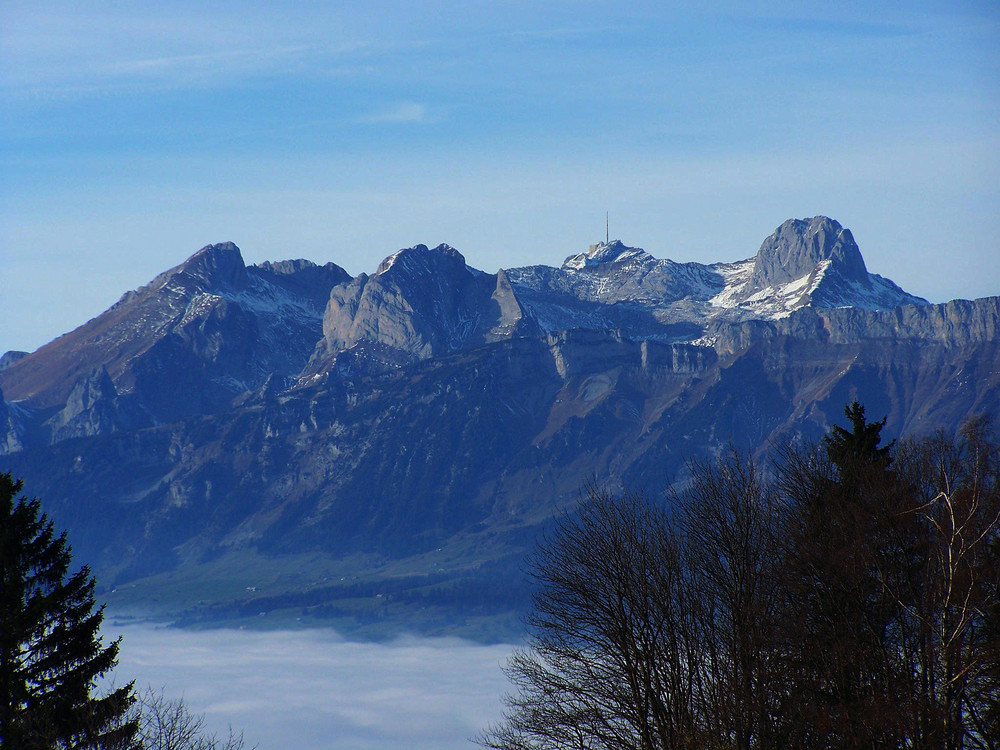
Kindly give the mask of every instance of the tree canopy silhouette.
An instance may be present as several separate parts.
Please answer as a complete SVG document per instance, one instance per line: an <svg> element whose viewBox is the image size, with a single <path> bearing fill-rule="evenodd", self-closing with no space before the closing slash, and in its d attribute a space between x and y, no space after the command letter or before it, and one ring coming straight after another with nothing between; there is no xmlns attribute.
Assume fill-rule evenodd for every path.
<svg viewBox="0 0 1000 750"><path fill-rule="evenodd" d="M506 668L514 686L502 721L486 730L478 741L496 750L720 750L770 748L998 750L1000 740L1000 449L987 422L971 421L954 437L942 435L883 444L884 420L869 422L857 401L845 409L849 427L835 426L820 445L782 451L767 472L736 451L691 466L692 482L658 500L627 492L619 496L591 486L579 505L540 546L532 568L536 589L526 648L517 652Z"/></svg>
<svg viewBox="0 0 1000 750"><path fill-rule="evenodd" d="M118 641L103 647L99 633L104 607L95 608L94 583L87 566L70 575L71 556L65 533L57 536L52 522L40 510L39 501L21 496L22 482L0 473L0 746L14 750L78 749L129 750L140 747L135 740L138 724L126 716L134 700L131 683L100 696L94 696L97 679L109 673L117 663Z"/></svg>

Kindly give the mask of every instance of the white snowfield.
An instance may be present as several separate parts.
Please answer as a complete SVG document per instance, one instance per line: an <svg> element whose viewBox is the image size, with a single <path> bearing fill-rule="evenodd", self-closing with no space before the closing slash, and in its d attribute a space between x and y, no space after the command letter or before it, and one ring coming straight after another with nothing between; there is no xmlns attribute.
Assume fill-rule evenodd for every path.
<svg viewBox="0 0 1000 750"><path fill-rule="evenodd" d="M867 273L867 279L850 278L839 270L834 259L823 259L791 282L762 286L753 282L757 256L740 261L710 264L682 263L655 258L640 248L628 247L617 240L592 246L587 252L569 256L560 268L533 266L506 270L522 304L543 330L602 327L615 328L627 317L650 318L661 324L686 322L703 323L713 320L778 320L805 306L826 307L853 307L875 310L928 302L908 293L880 275Z"/></svg>

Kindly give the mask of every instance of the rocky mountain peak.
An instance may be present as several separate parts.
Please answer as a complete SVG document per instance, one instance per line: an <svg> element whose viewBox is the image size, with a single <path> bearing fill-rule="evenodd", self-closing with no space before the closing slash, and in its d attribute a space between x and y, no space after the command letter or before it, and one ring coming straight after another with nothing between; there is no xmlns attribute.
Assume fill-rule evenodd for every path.
<svg viewBox="0 0 1000 750"><path fill-rule="evenodd" d="M204 246L178 267L178 271L186 274L202 283L207 290L225 290L238 291L244 289L248 282L247 271L240 249L231 241Z"/></svg>
<svg viewBox="0 0 1000 750"><path fill-rule="evenodd" d="M298 259L273 262L267 261L247 267L248 275L261 277L298 297L313 300L320 306L325 306L331 289L338 284L351 280L351 276L341 267L331 262L321 266L307 260Z"/></svg>
<svg viewBox="0 0 1000 750"><path fill-rule="evenodd" d="M318 267L316 263L305 259L288 259L277 261L264 261L256 265L257 268L279 275L285 275L289 276L298 274L302 272L314 269ZM326 267L335 266L331 263L327 263Z"/></svg>
<svg viewBox="0 0 1000 750"><path fill-rule="evenodd" d="M432 249L422 244L400 250L384 260L372 276L363 275L332 288L323 321L324 340L319 344L305 374L310 376L334 365L339 367L349 360L338 354L350 349L350 366L382 369L429 358L465 347L514 336L517 331L530 328L511 282L502 270L495 276L467 267L463 254L445 243Z"/></svg>
<svg viewBox="0 0 1000 750"><path fill-rule="evenodd" d="M621 241L616 239L609 242L601 242L590 246L586 252L567 257L562 265L563 269L579 270L604 264L620 262L647 255L641 248L629 247Z"/></svg>
<svg viewBox="0 0 1000 750"><path fill-rule="evenodd" d="M819 216L809 219L790 219L779 226L763 243L755 259L750 285L754 290L785 284L808 275L823 261L830 261L833 268L845 279L866 283L868 279L868 272L858 247L850 231L844 228L836 221L824 216Z"/></svg>
<svg viewBox="0 0 1000 750"><path fill-rule="evenodd" d="M398 275L409 277L420 277L430 274L452 274L467 270L464 256L456 249L446 244L442 244L432 249L421 243L412 247L399 250L382 261L377 270L375 276L381 276L385 274Z"/></svg>

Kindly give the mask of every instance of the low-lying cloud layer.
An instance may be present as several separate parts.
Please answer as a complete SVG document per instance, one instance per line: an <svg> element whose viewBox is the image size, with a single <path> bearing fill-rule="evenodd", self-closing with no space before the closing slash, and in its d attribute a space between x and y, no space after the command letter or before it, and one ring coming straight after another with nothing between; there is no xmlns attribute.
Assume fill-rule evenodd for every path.
<svg viewBox="0 0 1000 750"><path fill-rule="evenodd" d="M116 681L135 679L138 689L150 685L170 698L182 697L193 713L205 713L208 728L225 736L228 726L244 729L248 747L256 742L261 750L397 750L447 750L473 747L468 740L500 715L500 697L509 687L501 669L512 649L509 645L483 646L455 639L404 638L385 644L348 642L330 631L257 632L224 630L194 632L133 625L107 629L123 635Z"/></svg>

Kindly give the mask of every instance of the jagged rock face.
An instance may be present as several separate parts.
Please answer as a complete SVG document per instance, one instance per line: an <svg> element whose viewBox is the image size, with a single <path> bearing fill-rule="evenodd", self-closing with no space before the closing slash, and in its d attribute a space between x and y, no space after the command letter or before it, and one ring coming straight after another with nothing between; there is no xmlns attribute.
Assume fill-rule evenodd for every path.
<svg viewBox="0 0 1000 750"><path fill-rule="evenodd" d="M739 321L751 319L776 320L805 307L819 308L852 307L875 310L889 309L901 305L923 305L928 301L905 292L888 279L868 272L852 234L830 218L820 216L805 220L790 220L781 225L762 245L756 257L746 261L720 266L726 286L711 302L723 311L713 317L713 323Z"/></svg>
<svg viewBox="0 0 1000 750"><path fill-rule="evenodd" d="M2 391L0 391L0 455L21 451L26 445L25 435L26 429L23 417L18 411L16 405L9 404L4 400Z"/></svg>
<svg viewBox="0 0 1000 750"><path fill-rule="evenodd" d="M462 254L445 244L430 250L424 244L399 251L383 261L373 276L362 275L332 289L323 322L324 341L314 358L311 371L323 370L331 355L350 349L355 359L367 358L377 366L397 366L511 336L522 328L523 311L505 273L492 276L468 268Z"/></svg>
<svg viewBox="0 0 1000 750"><path fill-rule="evenodd" d="M424 553L474 529L497 540L521 533L573 501L581 484L594 475L604 484L660 491L668 479L681 477L691 456L709 456L731 443L754 451L823 434L851 398L862 398L872 415L888 415L886 438L955 428L972 414L995 413L1000 399L1000 299L892 311L805 310L781 320L725 324L745 331L740 348L718 354L712 347L631 340L615 332L583 331L502 340L374 374L330 378L288 391L266 388L238 408L205 418L89 438L8 456L4 465L30 477L32 490L51 500L60 517L80 533L82 551L117 573L134 563L145 572L234 547L282 553L317 549L328 553L374 551L390 557ZM99 377L79 401L92 407L110 393ZM878 335L854 340L863 325ZM952 339L949 328L966 332Z"/></svg>
<svg viewBox="0 0 1000 750"><path fill-rule="evenodd" d="M204 247L185 263L181 271L173 276L175 281L186 280L189 276L192 288L217 291L239 292L246 288L249 279L242 255L238 247L232 241Z"/></svg>
<svg viewBox="0 0 1000 750"><path fill-rule="evenodd" d="M972 346L979 342L1000 341L1000 297L991 297L973 301L956 300L936 305L908 305L885 311L845 308L800 311L796 317L803 320L812 313L822 318L824 328L832 342L853 344L872 340L893 341L905 340L916 341L929 341L951 348Z"/></svg>
<svg viewBox="0 0 1000 750"><path fill-rule="evenodd" d="M822 261L830 261L832 265L843 278L864 283L868 281L868 272L860 251L850 231L827 217L820 216L805 220L788 220L764 241L755 259L751 280L751 288L756 291L771 286L778 286L809 275Z"/></svg>
<svg viewBox="0 0 1000 750"><path fill-rule="evenodd" d="M484 341L494 341L518 335L538 334L538 330L525 320L525 312L504 270L500 269L496 275L496 284L486 308L482 330Z"/></svg>
<svg viewBox="0 0 1000 750"><path fill-rule="evenodd" d="M312 307L318 299L325 303L331 288L351 278L346 271L331 261L321 266L306 260L298 259L273 262L268 261L252 266L247 269L250 274L266 279L269 284L286 292L294 299L307 300ZM272 292L272 299L277 296L276 292Z"/></svg>
<svg viewBox="0 0 1000 750"><path fill-rule="evenodd" d="M39 411L42 433L57 437L75 434L65 410L74 393L100 368L107 372L118 397L130 405L113 411L124 420L117 428L132 426L141 414L146 422L169 421L187 414L209 413L226 407L236 395L261 386L271 374L295 375L302 369L320 336L322 312L331 287L350 277L333 263L321 268L305 260L246 267L238 248L232 242L204 247L182 264L156 277L150 284L128 293L105 313L0 371L0 383L8 395ZM94 423L103 430L112 429L110 411Z"/></svg>
<svg viewBox="0 0 1000 750"><path fill-rule="evenodd" d="M877 309L924 302L877 275L868 274L850 232L826 217L786 221L764 244L755 259L709 265L661 260L616 240L568 257L561 267L531 266L487 274L468 267L459 251L446 245L431 249L421 245L395 252L370 276L364 273L353 279L333 262L321 267L307 261L283 261L247 267L233 242L207 246L140 289L130 292L104 314L26 357L8 356L0 380L10 397L25 404L28 433L52 441L88 430L66 411L68 398L95 371L104 367L114 387L116 407L90 423L95 430L111 431L227 409L233 400L256 392L272 376L281 382L297 377L302 385L329 371L373 373L508 338L554 334L567 330L615 330L630 341L712 342L723 324L780 319L799 309L850 306Z"/></svg>
<svg viewBox="0 0 1000 750"><path fill-rule="evenodd" d="M150 426L152 422L148 415L138 409L133 409L129 401L120 398L106 369L102 366L90 376L76 383L62 409L45 423L50 431L50 441L55 442L71 438L85 437L122 430Z"/></svg>
<svg viewBox="0 0 1000 750"><path fill-rule="evenodd" d="M533 266L487 274L470 268L454 248L415 246L392 255L372 274L351 278L337 266L288 261L246 267L233 244L208 246L90 322L0 371L0 471L13 469L48 503L59 525L74 529L81 559L122 580L211 558L230 550L252 553L378 554L389 560L448 547L476 550L485 543L507 555L522 552L536 528L573 503L585 480L658 492L695 457L708 457L731 444L762 454L771 446L820 436L855 397L876 417L887 415L886 437L956 429L965 418L1000 409L1000 298L930 305L866 270L849 232L827 218L783 223L755 257L734 263L673 263L615 241L569 257L560 268Z"/></svg>
<svg viewBox="0 0 1000 750"><path fill-rule="evenodd" d="M716 323L777 319L805 306L820 307L856 306L871 309L885 309L904 304L926 304L926 300L908 294L883 277L868 273L852 234L828 217L786 221L764 243L756 256L743 261L707 265L656 259L641 249L629 247L617 240L592 246L587 252L569 256L559 269L539 266L511 269L508 273L527 313L545 332L576 327L623 329L634 337L673 341L701 339Z"/></svg>
<svg viewBox="0 0 1000 750"><path fill-rule="evenodd" d="M444 246L431 250L421 244L398 252L383 262L373 276L350 283L346 290L334 289L324 317L323 332L331 351L347 349L361 342L371 342L397 353L400 362L426 358L458 348L469 328L474 326L474 302L476 297L485 295L486 290L467 269L463 258L457 251Z"/></svg>
<svg viewBox="0 0 1000 750"><path fill-rule="evenodd" d="M1000 297L989 297L973 301L957 300L935 305L909 305L883 311L852 308L803 308L777 321L720 322L710 330L719 354L730 355L755 345L781 337L822 342L834 345L856 345L868 342L922 342L957 349L1000 340Z"/></svg>
<svg viewBox="0 0 1000 750"><path fill-rule="evenodd" d="M0 358L0 370L3 370L19 361L29 354L28 352L12 350L4 353Z"/></svg>

